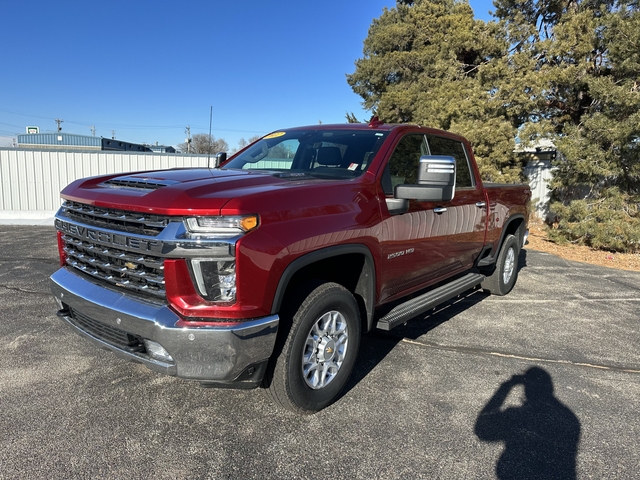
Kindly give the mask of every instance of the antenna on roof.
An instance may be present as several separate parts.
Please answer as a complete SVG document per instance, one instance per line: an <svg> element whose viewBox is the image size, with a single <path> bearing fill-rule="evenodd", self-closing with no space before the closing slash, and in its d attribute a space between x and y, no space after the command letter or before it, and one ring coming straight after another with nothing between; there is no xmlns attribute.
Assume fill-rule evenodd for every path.
<svg viewBox="0 0 640 480"><path fill-rule="evenodd" d="M369 127L374 128L384 124L384 122L380 121L379 117L377 116L372 116L369 122Z"/></svg>

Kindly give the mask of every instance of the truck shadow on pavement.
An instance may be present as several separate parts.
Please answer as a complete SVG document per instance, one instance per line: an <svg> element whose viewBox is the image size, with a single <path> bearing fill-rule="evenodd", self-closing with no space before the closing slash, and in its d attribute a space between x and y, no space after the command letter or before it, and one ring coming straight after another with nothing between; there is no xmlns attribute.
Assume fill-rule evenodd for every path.
<svg viewBox="0 0 640 480"><path fill-rule="evenodd" d="M500 442L504 444L504 450L496 465L495 473L498 479L530 479L537 478L560 479L576 479L576 458L580 440L581 424L575 414L555 397L552 378L547 371L535 365L522 374L515 375L501 384L480 412L475 422L474 433L483 442ZM363 337L358 361L343 394L353 388L362 380L405 338L418 339L468 309L481 302L489 296L480 290L470 290L464 294L388 332L374 331ZM518 272L527 266L526 251L522 250L519 257ZM519 391L524 395L514 404L513 399Z"/></svg>
<svg viewBox="0 0 640 480"><path fill-rule="evenodd" d="M428 333L466 310L479 303L489 296L480 290L472 290L455 299L445 302L432 311L422 314L403 325L397 327L388 332L375 330L362 337L358 359L350 378L341 396L346 394L372 372L396 346L406 338L414 340L419 339Z"/></svg>
<svg viewBox="0 0 640 480"><path fill-rule="evenodd" d="M470 290L459 297L446 302L432 310L416 317L405 324L397 327L389 332L383 332L379 330L374 330L362 338L359 356L351 376L341 396L345 394L353 388L371 372L404 338L417 339L485 299L490 295L478 290ZM518 273L527 266L527 251L521 249L518 260Z"/></svg>

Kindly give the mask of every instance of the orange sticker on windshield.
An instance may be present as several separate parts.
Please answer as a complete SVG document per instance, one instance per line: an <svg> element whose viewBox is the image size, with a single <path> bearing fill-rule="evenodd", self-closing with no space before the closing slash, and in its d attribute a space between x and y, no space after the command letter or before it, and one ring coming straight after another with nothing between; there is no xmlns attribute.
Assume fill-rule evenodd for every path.
<svg viewBox="0 0 640 480"><path fill-rule="evenodd" d="M262 138L267 139L276 138L282 136L286 134L286 132L284 132L280 131L282 132L277 132L269 134Z"/></svg>

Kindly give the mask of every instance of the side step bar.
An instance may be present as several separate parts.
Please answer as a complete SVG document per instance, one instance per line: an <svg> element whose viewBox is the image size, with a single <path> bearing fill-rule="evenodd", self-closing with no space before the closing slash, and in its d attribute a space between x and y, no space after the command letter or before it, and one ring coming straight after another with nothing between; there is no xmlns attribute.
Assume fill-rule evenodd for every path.
<svg viewBox="0 0 640 480"><path fill-rule="evenodd" d="M378 320L376 326L379 329L388 331L397 326L404 323L420 314L425 312L450 299L455 297L479 284L485 279L484 275L477 273L469 273L463 277L441 286L418 297L412 299L395 307L387 314Z"/></svg>

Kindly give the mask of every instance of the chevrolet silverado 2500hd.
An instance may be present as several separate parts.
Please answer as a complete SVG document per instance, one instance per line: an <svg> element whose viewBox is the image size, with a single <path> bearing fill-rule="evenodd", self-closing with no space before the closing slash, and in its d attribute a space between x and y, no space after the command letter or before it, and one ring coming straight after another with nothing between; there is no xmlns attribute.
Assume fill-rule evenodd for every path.
<svg viewBox="0 0 640 480"><path fill-rule="evenodd" d="M526 185L483 185L469 144L464 138L441 131L413 125L390 125L375 121L368 124L324 125L286 129L270 133L228 159L221 153L214 168L188 168L113 175L77 180L62 190L63 203L55 218L61 267L51 278L51 288L59 306L58 314L79 334L125 358L140 362L157 372L195 380L206 386L249 388L263 385L276 403L297 412L316 412L331 403L344 387L356 360L361 334L376 328L387 331L476 286L497 295L508 294L517 280L519 251L526 238L530 190Z"/></svg>

